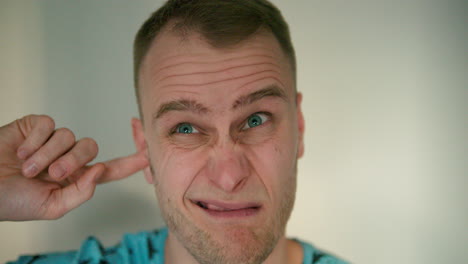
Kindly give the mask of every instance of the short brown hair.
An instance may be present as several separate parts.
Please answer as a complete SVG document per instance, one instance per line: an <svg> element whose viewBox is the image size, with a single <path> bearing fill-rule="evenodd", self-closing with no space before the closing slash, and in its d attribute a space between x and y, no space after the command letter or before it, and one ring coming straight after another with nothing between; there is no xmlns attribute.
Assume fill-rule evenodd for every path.
<svg viewBox="0 0 468 264"><path fill-rule="evenodd" d="M137 100L139 100L138 78L141 65L153 41L160 31L170 22L175 22L173 29L183 34L187 32L195 31L201 34L209 44L216 48L226 48L237 44L249 38L261 29L265 29L272 32L289 60L294 76L296 71L296 66L295 53L291 40L288 26L280 12L273 4L266 0L168 0L165 4L153 13L145 22L141 27L136 35L134 43L134 82Z"/></svg>

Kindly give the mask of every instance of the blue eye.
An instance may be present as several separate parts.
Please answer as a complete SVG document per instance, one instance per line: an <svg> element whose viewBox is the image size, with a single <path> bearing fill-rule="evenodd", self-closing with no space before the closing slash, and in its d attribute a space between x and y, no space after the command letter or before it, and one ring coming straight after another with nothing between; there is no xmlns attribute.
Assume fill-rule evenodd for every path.
<svg viewBox="0 0 468 264"><path fill-rule="evenodd" d="M199 133L200 132L189 123L181 123L183 124L179 124L176 128L176 133L185 134Z"/></svg>
<svg viewBox="0 0 468 264"><path fill-rule="evenodd" d="M246 123L242 129L247 129L259 126L261 125L268 120L269 117L265 114L261 113L257 113L252 115L248 118Z"/></svg>

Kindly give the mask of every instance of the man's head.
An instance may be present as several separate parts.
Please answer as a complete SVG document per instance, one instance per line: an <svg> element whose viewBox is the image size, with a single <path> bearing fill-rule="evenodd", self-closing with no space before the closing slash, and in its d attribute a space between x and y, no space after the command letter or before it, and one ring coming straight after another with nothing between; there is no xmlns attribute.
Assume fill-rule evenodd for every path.
<svg viewBox="0 0 468 264"><path fill-rule="evenodd" d="M288 27L279 10L269 2L265 0L252 0L248 1L242 0L217 1L209 0L169 0L146 20L137 33L134 44L134 84L138 103L140 98L139 80L140 72L144 59L154 40L164 28L179 35L183 40L188 33L198 32L211 47L226 49L231 48L263 30L272 33L280 45L282 50L287 57L295 78L296 72L296 61L294 48L292 44ZM141 108L139 103L140 117L141 115Z"/></svg>
<svg viewBox="0 0 468 264"><path fill-rule="evenodd" d="M295 67L294 54L286 25L277 9L267 2L250 0L224 1L213 0L189 1L170 1L150 17L140 30L135 41L135 79L142 121L133 121L134 137L138 149L147 153L152 169L144 171L147 180L154 184L160 207L170 231L178 243L200 263L259 263L268 257L284 233L285 226L292 210L295 195L297 159L302 155L304 122L300 108L301 96L295 89Z"/></svg>

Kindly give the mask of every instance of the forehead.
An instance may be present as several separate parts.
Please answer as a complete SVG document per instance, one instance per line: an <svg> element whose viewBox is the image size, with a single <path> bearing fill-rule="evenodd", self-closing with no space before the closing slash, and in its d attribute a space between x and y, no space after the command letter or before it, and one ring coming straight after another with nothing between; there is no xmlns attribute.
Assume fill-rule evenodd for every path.
<svg viewBox="0 0 468 264"><path fill-rule="evenodd" d="M191 93L198 94L218 92L229 92L253 89L259 85L270 85L274 84L284 89L286 94L290 94L294 89L293 76L290 64L274 36L268 32L258 33L249 39L229 48L214 48L195 32L183 37L175 33L164 31L157 36L144 59L140 70L139 79L140 98L144 109L144 102L150 98L153 105L169 96L179 93L189 94Z"/></svg>

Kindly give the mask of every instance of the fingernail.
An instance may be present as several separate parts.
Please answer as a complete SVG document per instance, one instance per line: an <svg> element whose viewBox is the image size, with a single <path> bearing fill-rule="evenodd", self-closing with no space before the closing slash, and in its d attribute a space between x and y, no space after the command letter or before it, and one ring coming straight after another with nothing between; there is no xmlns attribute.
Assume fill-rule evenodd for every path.
<svg viewBox="0 0 468 264"><path fill-rule="evenodd" d="M38 169L35 163L31 163L31 164L27 166L24 173L25 173L25 176L29 176L31 177L35 175L38 171Z"/></svg>
<svg viewBox="0 0 468 264"><path fill-rule="evenodd" d="M65 175L66 171L61 165L56 165L53 169L52 173L54 178L59 179L63 177Z"/></svg>
<svg viewBox="0 0 468 264"><path fill-rule="evenodd" d="M26 150L22 148L19 148L17 152L17 156L21 159L24 159L22 160L26 159L26 158L28 154Z"/></svg>

